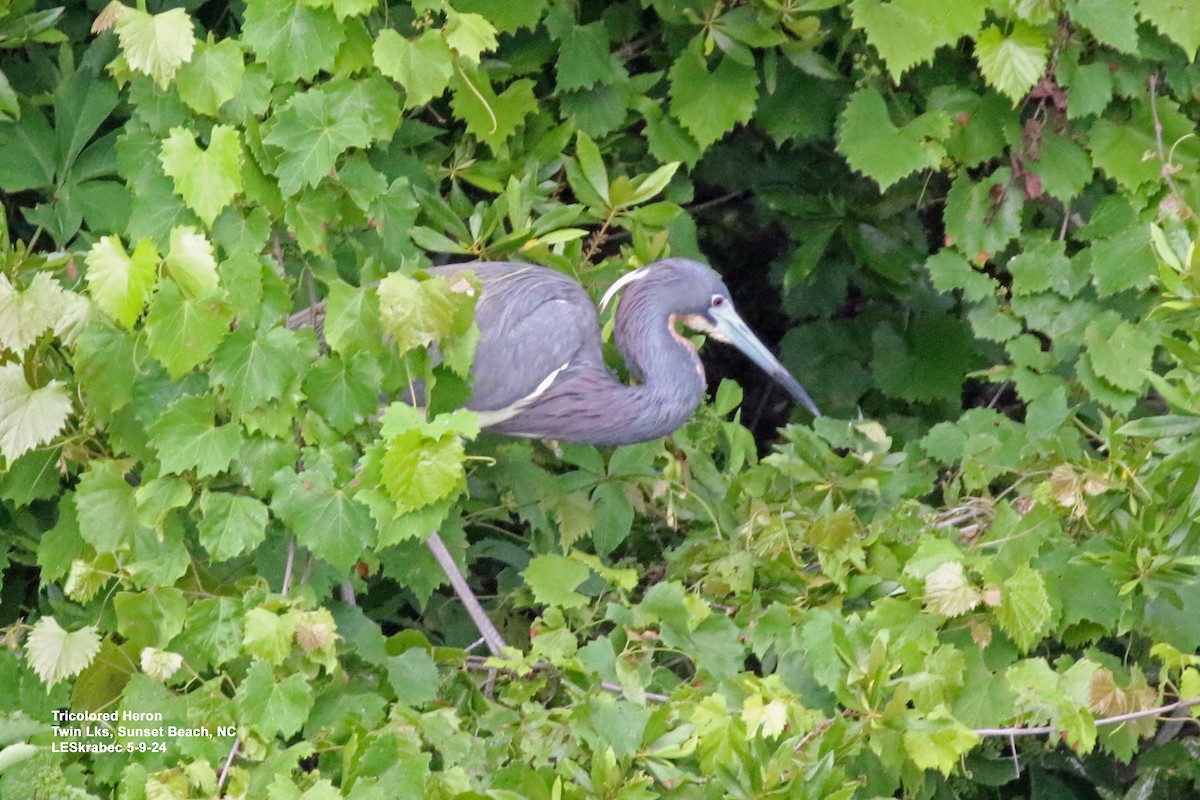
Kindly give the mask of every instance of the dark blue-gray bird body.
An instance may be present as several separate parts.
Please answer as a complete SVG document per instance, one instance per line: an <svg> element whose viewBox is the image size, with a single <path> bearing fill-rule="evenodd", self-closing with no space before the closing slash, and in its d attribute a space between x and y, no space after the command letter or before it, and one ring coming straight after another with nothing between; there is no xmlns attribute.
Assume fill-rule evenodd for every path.
<svg viewBox="0 0 1200 800"><path fill-rule="evenodd" d="M433 268L430 274L448 276L465 269L473 272L483 284L475 319L481 334L472 369L472 395L467 407L479 413L484 429L505 435L554 439L607 446L647 441L673 432L689 418L703 398L706 383L703 368L693 345L676 331L677 322L737 345L815 413L816 409L804 391L745 326L732 307L727 287L709 267L686 259L666 259L626 275L609 291L624 290L616 315L614 338L637 385L624 385L609 372L603 360L598 315L590 297L578 283L556 271L535 265L501 262L475 262Z"/></svg>

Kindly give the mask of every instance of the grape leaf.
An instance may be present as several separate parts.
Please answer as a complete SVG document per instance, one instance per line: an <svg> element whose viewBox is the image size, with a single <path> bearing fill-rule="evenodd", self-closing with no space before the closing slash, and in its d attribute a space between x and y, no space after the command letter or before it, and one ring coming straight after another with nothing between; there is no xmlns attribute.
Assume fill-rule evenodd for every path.
<svg viewBox="0 0 1200 800"><path fill-rule="evenodd" d="M852 168L875 180L883 191L914 171L939 167L946 151L941 142L950 132L950 116L940 112L931 112L913 120L901 128L892 122L883 96L875 88L864 88L855 92L850 98L840 120L837 147Z"/></svg>
<svg viewBox="0 0 1200 800"><path fill-rule="evenodd" d="M173 179L176 192L210 229L214 219L242 190L241 143L238 130L221 124L211 128L208 150L202 150L198 147L191 132L184 127L173 128L163 144L159 159L166 175Z"/></svg>
<svg viewBox="0 0 1200 800"><path fill-rule="evenodd" d="M451 105L456 117L466 122L468 132L486 144L494 151L499 151L525 118L539 109L533 92L534 82L528 79L514 80L501 94L496 94L486 73L476 70L460 70L452 77L451 84L453 91Z"/></svg>
<svg viewBox="0 0 1200 800"><path fill-rule="evenodd" d="M216 475L226 470L237 455L241 442L240 429L235 425L229 424L218 427L214 424L216 401L210 397L187 397L176 401L149 426L151 442L158 451L163 471L168 474L179 474L192 469L198 478Z"/></svg>
<svg viewBox="0 0 1200 800"><path fill-rule="evenodd" d="M559 554L536 555L522 573L536 601L543 604L563 608L577 608L587 604L588 598L575 590L591 575L591 570L583 564L575 560Z"/></svg>
<svg viewBox="0 0 1200 800"><path fill-rule="evenodd" d="M396 656L389 658L387 662L388 681L400 702L413 707L419 707L434 699L438 692L438 671L435 663L426 651L418 648L412 648Z"/></svg>
<svg viewBox="0 0 1200 800"><path fill-rule="evenodd" d="M227 38L213 44L202 41L197 43L195 53L191 61L181 67L176 78L176 88L181 99L196 113L216 117L221 106L240 92L245 72L244 56L238 39Z"/></svg>
<svg viewBox="0 0 1200 800"><path fill-rule="evenodd" d="M229 332L232 313L226 300L220 294L195 299L183 297L179 289L172 283L166 282L161 285L152 302L145 322L150 354L163 364L172 378L178 378L207 359Z"/></svg>
<svg viewBox="0 0 1200 800"><path fill-rule="evenodd" d="M23 454L54 438L62 429L72 408L71 398L60 381L52 381L36 389L28 384L22 366L18 363L0 364L0 452L10 465Z"/></svg>
<svg viewBox="0 0 1200 800"><path fill-rule="evenodd" d="M382 481L399 512L403 513L430 505L465 489L464 450L461 440L454 434L446 434L439 437L428 436L417 430L412 430L393 437L387 441L382 461Z"/></svg>
<svg viewBox="0 0 1200 800"><path fill-rule="evenodd" d="M1029 92L1041 77L1046 66L1048 55L1048 43L1043 32L1039 29L1021 22L1014 22L1007 36L995 25L989 25L975 40L975 54L985 81L1012 100L1014 104L1019 103Z"/></svg>
<svg viewBox="0 0 1200 800"><path fill-rule="evenodd" d="M670 112L704 150L730 131L739 123L746 124L753 114L758 97L757 78L754 68L727 56L722 58L716 69L710 72L705 58L693 48L682 52L669 71L671 105Z"/></svg>
<svg viewBox="0 0 1200 800"><path fill-rule="evenodd" d="M195 42L191 20L185 10L178 8L152 15L132 7L124 6L115 27L126 62L133 70L149 75L160 88L165 90L181 66L191 59Z"/></svg>
<svg viewBox="0 0 1200 800"><path fill-rule="evenodd" d="M339 155L350 147L365 147L371 140L371 132L365 119L358 109L338 109L325 89L315 88L295 95L275 115L263 142L283 149L276 172L280 180L280 188L285 196L293 195L306 186L316 186L334 166Z"/></svg>
<svg viewBox="0 0 1200 800"><path fill-rule="evenodd" d="M381 73L395 80L403 86L406 92L405 109L421 106L442 95L449 86L453 68L453 55L448 44L438 31L430 30L410 41L392 29L382 30L374 43L373 52L374 63Z"/></svg>
<svg viewBox="0 0 1200 800"><path fill-rule="evenodd" d="M91 296L100 308L124 328L130 329L139 317L157 277L159 255L152 241L144 238L138 242L132 255L127 254L118 237L106 236L99 239L88 252L85 261L88 267L86 278Z"/></svg>
<svg viewBox="0 0 1200 800"><path fill-rule="evenodd" d="M269 514L267 507L257 498L223 492L206 491L202 496L199 505L202 517L197 526L201 543L215 561L223 561L251 551L264 541Z"/></svg>
<svg viewBox="0 0 1200 800"><path fill-rule="evenodd" d="M472 65L478 65L482 54L497 47L496 29L486 18L474 13L460 13L447 6L447 20L444 32L446 42L453 51Z"/></svg>
<svg viewBox="0 0 1200 800"><path fill-rule="evenodd" d="M1177 44L1184 50L1189 62L1194 61L1200 42L1200 21L1191 5L1180 0L1138 0L1138 12L1141 17L1152 24L1166 37Z"/></svg>
<svg viewBox="0 0 1200 800"><path fill-rule="evenodd" d="M219 280L213 246L204 234L189 226L178 226L171 231L169 251L163 261L163 265L167 273L180 287L186 297L195 298L207 295L217 289Z"/></svg>
<svg viewBox="0 0 1200 800"><path fill-rule="evenodd" d="M286 84L299 80L308 81L320 71L330 69L346 36L344 27L332 10L311 7L300 0L248 0L244 17L242 40L269 69L277 84Z"/></svg>
<svg viewBox="0 0 1200 800"><path fill-rule="evenodd" d="M1132 54L1136 52L1138 40L1134 0L1073 0L1066 5L1068 13L1072 20L1087 28L1100 43L1110 46L1124 53Z"/></svg>
<svg viewBox="0 0 1200 800"><path fill-rule="evenodd" d="M291 471L282 471L274 477L271 509L294 533L299 543L339 570L349 570L366 547L371 546L371 534L375 529L368 508L348 494L347 489L335 489L331 472L324 469L309 469L299 474Z"/></svg>
<svg viewBox="0 0 1200 800"><path fill-rule="evenodd" d="M1108 383L1120 389L1131 392L1139 392L1145 384L1152 362L1158 339L1147 331L1133 325L1109 312L1098 316L1086 330L1084 336L1087 356L1096 375Z"/></svg>
<svg viewBox="0 0 1200 800"><path fill-rule="evenodd" d="M271 666L264 661L256 660L251 666L235 692L234 700L238 709L240 721L252 726L262 735L269 738L278 734L288 739L300 730L313 707L313 693L307 677L303 674L295 673L280 681L276 681Z"/></svg>
<svg viewBox="0 0 1200 800"><path fill-rule="evenodd" d="M35 623L26 643L26 651L30 666L43 682L50 687L61 681L79 674L90 664L100 650L101 640L96 626L90 625L73 632L64 630L54 617L44 616Z"/></svg>
<svg viewBox="0 0 1200 800"><path fill-rule="evenodd" d="M71 300L68 295L48 273L37 273L26 289L19 291L12 284L6 274L0 274L0 350L7 348L20 353L36 341L45 331L56 327L66 311Z"/></svg>
<svg viewBox="0 0 1200 800"><path fill-rule="evenodd" d="M574 25L563 40L555 67L557 92L562 92L589 88L598 83L611 84L616 76L609 50L610 44L607 30L603 22L594 22L586 25Z"/></svg>
<svg viewBox="0 0 1200 800"><path fill-rule="evenodd" d="M995 609L995 615L1001 627L1022 651L1027 651L1038 642L1046 631L1051 620L1052 611L1042 575L1024 563L1014 571L1003 583L1001 589L1001 605Z"/></svg>
<svg viewBox="0 0 1200 800"><path fill-rule="evenodd" d="M358 352L347 358L337 354L319 362L309 369L304 380L303 388L313 407L339 432L344 433L367 418L378 408L382 377L382 371L377 361L367 353Z"/></svg>
<svg viewBox="0 0 1200 800"><path fill-rule="evenodd" d="M232 413L239 417L280 399L296 377L298 368L316 354L304 352L300 338L295 332L275 327L263 335L247 327L241 327L226 338L213 354L210 378L213 384L221 388L223 396L228 399Z"/></svg>
<svg viewBox="0 0 1200 800"><path fill-rule="evenodd" d="M980 741L980 737L950 715L944 706L938 706L931 711L917 716L907 716L903 741L905 751L919 769L936 769L945 776L949 775L966 753Z"/></svg>
<svg viewBox="0 0 1200 800"><path fill-rule="evenodd" d="M869 42L877 49L884 60L893 80L898 82L905 71L917 64L930 60L938 48L956 43L961 37L974 37L978 32L987 4L981 0L966 0L949 4L934 0L893 0L887 3L876 0L854 0L851 6L855 26L865 31Z"/></svg>

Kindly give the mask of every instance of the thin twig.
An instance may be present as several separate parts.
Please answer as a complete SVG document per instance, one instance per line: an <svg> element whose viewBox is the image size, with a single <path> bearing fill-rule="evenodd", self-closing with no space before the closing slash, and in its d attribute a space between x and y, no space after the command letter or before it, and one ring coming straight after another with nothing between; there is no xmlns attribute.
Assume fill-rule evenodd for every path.
<svg viewBox="0 0 1200 800"><path fill-rule="evenodd" d="M1168 161L1163 138L1163 127L1157 110L1157 90L1159 78L1158 73L1150 75L1149 84L1149 97L1154 127L1156 144L1161 163L1160 173L1167 183L1173 195L1179 198L1181 194L1171 174L1170 165Z"/></svg>
<svg viewBox="0 0 1200 800"><path fill-rule="evenodd" d="M239 752L240 738L235 738L234 743L224 764L218 776L218 789L222 789L227 779L233 761Z"/></svg>
<svg viewBox="0 0 1200 800"><path fill-rule="evenodd" d="M293 536L289 538L285 569L281 589L281 594L288 595L292 581L296 551L296 538Z"/></svg>
<svg viewBox="0 0 1200 800"><path fill-rule="evenodd" d="M1171 712L1177 709L1200 705L1200 697L1178 701L1166 705L1099 719L1094 722L1096 728L1142 718L1153 717ZM994 737L1001 736L1010 738L1017 736L1043 735L1056 733L1059 729L1053 726L1046 726L972 729L974 734L983 737Z"/></svg>

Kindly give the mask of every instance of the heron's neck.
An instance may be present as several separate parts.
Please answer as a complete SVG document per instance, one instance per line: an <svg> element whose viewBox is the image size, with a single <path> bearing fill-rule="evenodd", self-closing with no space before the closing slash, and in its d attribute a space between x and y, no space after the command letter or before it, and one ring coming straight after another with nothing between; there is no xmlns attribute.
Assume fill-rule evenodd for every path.
<svg viewBox="0 0 1200 800"><path fill-rule="evenodd" d="M703 398L706 382L701 362L693 346L675 330L674 315L660 309L661 305L651 302L652 295L634 290L641 287L631 286L622 299L618 312L616 341L629 370L640 383L636 386L621 388L637 399L633 406L641 411L630 422L646 440L671 433L689 419Z"/></svg>

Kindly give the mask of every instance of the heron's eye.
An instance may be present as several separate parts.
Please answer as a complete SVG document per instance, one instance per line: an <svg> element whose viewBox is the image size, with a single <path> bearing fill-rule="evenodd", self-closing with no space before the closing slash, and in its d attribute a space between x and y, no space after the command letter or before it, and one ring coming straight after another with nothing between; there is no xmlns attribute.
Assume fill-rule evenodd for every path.
<svg viewBox="0 0 1200 800"><path fill-rule="evenodd" d="M725 305L727 301L725 297L721 295L717 294L712 297L711 304L712 307L717 308L721 307Z"/></svg>

